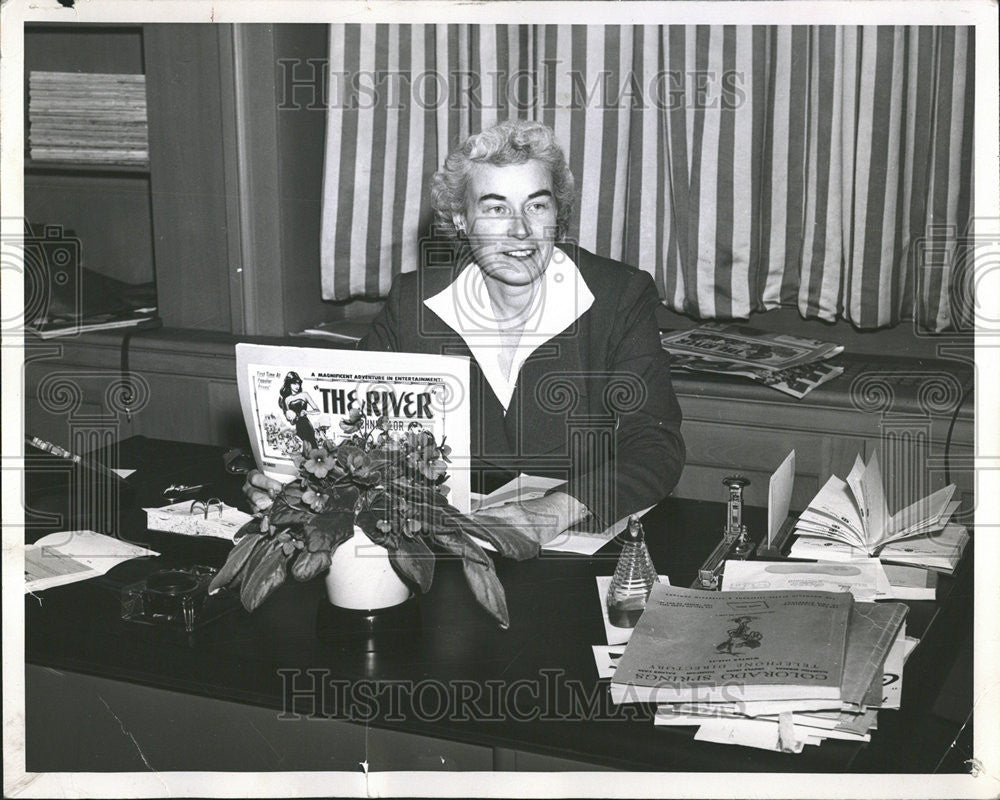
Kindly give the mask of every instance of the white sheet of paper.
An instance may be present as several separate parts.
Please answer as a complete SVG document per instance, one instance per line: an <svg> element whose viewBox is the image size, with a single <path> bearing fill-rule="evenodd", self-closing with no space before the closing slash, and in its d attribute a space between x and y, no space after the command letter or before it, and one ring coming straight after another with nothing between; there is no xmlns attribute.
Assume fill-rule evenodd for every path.
<svg viewBox="0 0 1000 800"><path fill-rule="evenodd" d="M544 496L547 491L565 482L564 480L522 473L513 479L487 495L481 497L478 507L473 506L474 510L479 511L513 502L522 502Z"/></svg>
<svg viewBox="0 0 1000 800"><path fill-rule="evenodd" d="M905 636L905 620L891 648L888 653L883 668L883 699L880 709L900 709L902 682L905 661L919 640Z"/></svg>
<svg viewBox="0 0 1000 800"><path fill-rule="evenodd" d="M849 590L857 601L871 602L889 590L889 581L878 558L865 558L845 562L835 561L802 562L782 561L751 561L729 560L724 563L723 588L728 591L737 590L764 591L787 590L807 590L841 592Z"/></svg>
<svg viewBox="0 0 1000 800"><path fill-rule="evenodd" d="M712 719L703 715L699 715L679 713L675 713L669 710L661 712L659 709L654 718L654 726L699 726Z"/></svg>
<svg viewBox="0 0 1000 800"><path fill-rule="evenodd" d="M134 469L113 469L112 471L120 478L124 479L135 473L137 471Z"/></svg>
<svg viewBox="0 0 1000 800"><path fill-rule="evenodd" d="M570 530L563 533L544 545L543 550L551 552L567 552L586 555L593 555L618 534L626 529L629 517L627 516L620 519L599 533L583 533ZM641 518L653 507L649 507L635 514Z"/></svg>
<svg viewBox="0 0 1000 800"><path fill-rule="evenodd" d="M137 557L160 555L155 551L89 530L50 533L25 548L26 563L25 591L30 592L42 590L103 575L116 565ZM46 569L50 564L54 569Z"/></svg>
<svg viewBox="0 0 1000 800"><path fill-rule="evenodd" d="M612 678L619 658L624 653L625 645L594 645L592 648L595 660L595 663L599 678Z"/></svg>
<svg viewBox="0 0 1000 800"><path fill-rule="evenodd" d="M521 473L515 478L487 495L481 497L478 504L473 503L472 507L474 511L482 511L511 502L522 502L544 496L547 491L565 482L559 479L537 476ZM586 555L593 555L627 526L628 515L598 533L579 532L571 530L561 533L554 539L544 545L542 549L548 552L565 552ZM495 550L488 542L478 542L485 550ZM639 512L636 516L643 517L653 506Z"/></svg>
<svg viewBox="0 0 1000 800"><path fill-rule="evenodd" d="M234 541L236 535L243 525L251 520L253 516L223 502L220 507L213 506L205 515L199 510L192 511L193 501L181 501L164 507L143 509L147 514L147 525L149 529L195 536L210 536Z"/></svg>
<svg viewBox="0 0 1000 800"><path fill-rule="evenodd" d="M481 493L470 491L470 508L473 513L478 510L487 495Z"/></svg>
<svg viewBox="0 0 1000 800"><path fill-rule="evenodd" d="M795 451L793 448L771 477L769 481L768 498L768 531L767 542L770 547L788 516L795 475Z"/></svg>
<svg viewBox="0 0 1000 800"><path fill-rule="evenodd" d="M620 645L628 642L632 632L633 628L621 628L610 624L606 602L607 594L613 576L596 576L596 581L599 600L608 645ZM659 581L666 585L670 585L668 575L659 575Z"/></svg>
<svg viewBox="0 0 1000 800"><path fill-rule="evenodd" d="M864 524L852 492L847 482L832 474L827 481L800 516L796 526L804 530L811 528L818 532L822 531L828 536L834 537L859 549L865 550Z"/></svg>
<svg viewBox="0 0 1000 800"><path fill-rule="evenodd" d="M860 455L855 463L855 467L848 476L847 481L861 511L866 541L871 545L881 540L886 533L890 517L884 491L884 485L877 452L873 452L867 464L860 471L856 470L860 462Z"/></svg>

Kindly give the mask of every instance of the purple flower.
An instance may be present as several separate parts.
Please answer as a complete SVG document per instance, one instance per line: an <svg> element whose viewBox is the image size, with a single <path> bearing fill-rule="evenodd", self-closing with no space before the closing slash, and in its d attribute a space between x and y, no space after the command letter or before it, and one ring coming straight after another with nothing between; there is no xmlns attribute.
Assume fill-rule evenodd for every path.
<svg viewBox="0 0 1000 800"><path fill-rule="evenodd" d="M368 482L375 477L373 473L374 466L372 457L359 448L355 447L342 445L338 450L337 461L355 480L362 482Z"/></svg>
<svg viewBox="0 0 1000 800"><path fill-rule="evenodd" d="M334 458L322 448L311 449L309 457L302 466L308 472L321 479L326 477L330 470L335 466L336 462Z"/></svg>
<svg viewBox="0 0 1000 800"><path fill-rule="evenodd" d="M302 501L308 505L315 512L319 513L324 509L328 499L327 495L316 492L311 489L306 489L302 495Z"/></svg>

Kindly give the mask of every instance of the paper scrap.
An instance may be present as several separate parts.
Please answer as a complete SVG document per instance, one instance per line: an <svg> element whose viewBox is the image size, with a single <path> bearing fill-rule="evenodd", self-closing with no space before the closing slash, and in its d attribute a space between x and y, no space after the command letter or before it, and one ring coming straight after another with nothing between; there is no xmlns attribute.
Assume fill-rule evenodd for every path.
<svg viewBox="0 0 1000 800"><path fill-rule="evenodd" d="M783 712L778 715L778 747L784 752L800 752L802 748L803 744L802 740L797 736L791 712Z"/></svg>
<svg viewBox="0 0 1000 800"><path fill-rule="evenodd" d="M111 469L119 478L124 479L128 478L137 471L134 469Z"/></svg>
<svg viewBox="0 0 1000 800"><path fill-rule="evenodd" d="M594 645L592 647L594 655L597 672L599 678L612 678L619 658L624 653L625 645Z"/></svg>
<svg viewBox="0 0 1000 800"><path fill-rule="evenodd" d="M785 561L753 561L727 560L724 565L723 586L725 590L769 591L782 590L808 590L841 592L850 591L856 601L871 602L884 595L890 586L879 558L863 558L846 562L834 561L803 562Z"/></svg>
<svg viewBox="0 0 1000 800"><path fill-rule="evenodd" d="M771 477L769 481L768 498L768 526L767 545L771 547L784 522L788 518L795 474L795 451L793 448Z"/></svg>
<svg viewBox="0 0 1000 800"><path fill-rule="evenodd" d="M242 526L252 519L251 515L226 504L214 504L206 510L205 503L187 501L183 501L158 508L145 508L147 516L147 525L149 529L188 535L212 536L234 541L236 534Z"/></svg>
<svg viewBox="0 0 1000 800"><path fill-rule="evenodd" d="M613 576L597 576L596 580L600 606L608 645L616 645L628 643L633 628L623 628L615 626L610 623L606 601L609 587ZM659 581L665 585L671 585L668 576L660 574Z"/></svg>
<svg viewBox="0 0 1000 800"><path fill-rule="evenodd" d="M694 736L695 740L747 746L773 751L782 752L779 742L778 724L755 720L713 719L703 722ZM796 740L794 752L801 752L805 744L818 744L823 740L818 736L807 736L800 740Z"/></svg>
<svg viewBox="0 0 1000 800"><path fill-rule="evenodd" d="M912 646L908 646L904 623L900 628L896 638L886 657L883 669L883 688L881 709L899 709L901 701L903 669L907 655L912 650Z"/></svg>

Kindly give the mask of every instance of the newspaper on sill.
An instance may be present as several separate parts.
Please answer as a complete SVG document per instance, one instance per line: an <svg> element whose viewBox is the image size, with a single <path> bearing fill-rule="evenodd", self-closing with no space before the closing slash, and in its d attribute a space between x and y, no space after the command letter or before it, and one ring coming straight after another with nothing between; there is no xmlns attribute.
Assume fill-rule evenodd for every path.
<svg viewBox="0 0 1000 800"><path fill-rule="evenodd" d="M842 374L843 367L823 362L843 352L841 345L784 334L769 333L746 325L709 323L687 330L661 333L661 346L672 354L671 367L677 371L705 372L746 377L797 398L803 397L814 388Z"/></svg>

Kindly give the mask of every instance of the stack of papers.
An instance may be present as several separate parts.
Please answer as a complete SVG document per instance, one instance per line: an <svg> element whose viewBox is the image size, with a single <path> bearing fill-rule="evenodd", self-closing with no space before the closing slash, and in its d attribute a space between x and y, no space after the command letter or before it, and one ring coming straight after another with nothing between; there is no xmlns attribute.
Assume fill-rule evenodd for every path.
<svg viewBox="0 0 1000 800"><path fill-rule="evenodd" d="M699 725L697 738L795 752L830 737L865 741L877 723L876 712L885 702L883 683L886 663L895 642L903 642L906 605L896 603L857 602L849 591L784 590L776 587L798 579L785 573L768 573L772 582L770 588L751 591L706 592L654 585L649 601L615 669L610 689L613 702L657 702L657 725Z"/></svg>
<svg viewBox="0 0 1000 800"><path fill-rule="evenodd" d="M969 541L969 536L964 527L950 523L940 530L932 534L889 544L881 549L878 556L882 561L927 569L948 574L953 573ZM840 542L809 536L799 536L793 543L788 555L793 558L820 559L846 561L858 558L864 552Z"/></svg>
<svg viewBox="0 0 1000 800"><path fill-rule="evenodd" d="M119 564L137 557L160 555L155 551L89 530L53 533L41 538L34 544L25 546L25 592L35 592L103 575Z"/></svg>
<svg viewBox="0 0 1000 800"><path fill-rule="evenodd" d="M900 629L886 658L881 678L882 696L880 703L871 702L863 711L846 711L842 709L821 707L830 704L794 701L789 703L669 704L658 706L654 722L656 726L698 726L695 739L780 751L790 749L798 753L806 745L816 745L827 739L842 739L865 742L870 740L872 731L877 729L877 713L881 710L898 710L900 706L903 665L918 640L905 636L905 624ZM795 744L789 749L787 741Z"/></svg>
<svg viewBox="0 0 1000 800"><path fill-rule="evenodd" d="M84 163L103 163L147 165L149 159L145 76L141 74L119 74L31 71L29 75L29 128L28 133L30 157L36 161L53 160Z"/></svg>

